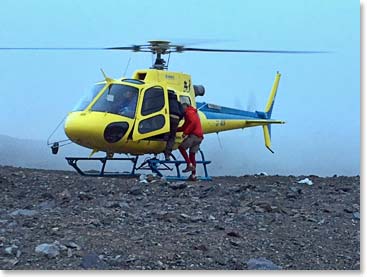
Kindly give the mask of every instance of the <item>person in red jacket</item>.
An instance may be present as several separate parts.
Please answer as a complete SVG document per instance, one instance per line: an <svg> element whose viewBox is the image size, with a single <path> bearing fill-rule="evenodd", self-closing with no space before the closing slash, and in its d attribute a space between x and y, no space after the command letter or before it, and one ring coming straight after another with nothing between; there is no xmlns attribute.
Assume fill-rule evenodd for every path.
<svg viewBox="0 0 367 277"><path fill-rule="evenodd" d="M198 151L201 143L203 139L203 132L199 116L198 115L197 110L188 104L184 103L182 104L184 111L184 116L185 122L181 127L177 129L178 132L182 131L184 135L184 141L180 144L179 149L180 152L184 158L188 166L181 172L192 172L188 180L196 181L196 164L195 155ZM186 151L189 147L189 156Z"/></svg>

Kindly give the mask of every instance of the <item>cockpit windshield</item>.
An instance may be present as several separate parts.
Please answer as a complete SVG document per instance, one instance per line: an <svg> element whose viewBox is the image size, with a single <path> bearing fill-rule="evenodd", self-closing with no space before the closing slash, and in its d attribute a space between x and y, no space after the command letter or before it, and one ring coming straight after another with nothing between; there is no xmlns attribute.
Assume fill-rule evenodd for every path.
<svg viewBox="0 0 367 277"><path fill-rule="evenodd" d="M130 118L134 118L135 114L137 101L138 97L138 88L126 85L116 84L110 84L107 88L92 107L91 110L94 111L106 112L116 114L122 115Z"/></svg>
<svg viewBox="0 0 367 277"><path fill-rule="evenodd" d="M100 91L104 88L105 84L104 83L102 84L97 84L93 86L91 90L87 91L80 100L77 104L73 109L72 111L84 111L87 107Z"/></svg>

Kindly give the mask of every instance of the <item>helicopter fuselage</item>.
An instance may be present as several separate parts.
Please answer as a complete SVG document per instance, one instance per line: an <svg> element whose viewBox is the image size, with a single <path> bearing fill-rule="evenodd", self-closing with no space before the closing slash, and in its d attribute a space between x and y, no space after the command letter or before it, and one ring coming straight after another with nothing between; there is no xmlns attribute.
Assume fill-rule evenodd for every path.
<svg viewBox="0 0 367 277"><path fill-rule="evenodd" d="M105 78L105 81L97 83L89 94L85 96L68 116L65 123L64 130L69 139L80 145L91 149L95 152L102 151L109 154L122 153L137 155L142 154L157 154L163 152L166 144L165 135L169 132L170 128L168 97L168 92L174 92L181 103L187 103L197 108L204 133L216 133L228 130L258 126L266 127L274 123L283 123L282 121L270 119L271 112L280 76L277 74L265 112L254 111L256 112L244 111L196 101L196 97L204 94L203 86L194 86L190 75L182 73L154 69L136 70L131 79L124 78L118 79ZM183 140L182 133L177 132L174 148L175 150ZM268 131L268 143L270 147L270 127ZM264 127L264 136L266 141L266 131ZM180 126L184 123L182 119Z"/></svg>

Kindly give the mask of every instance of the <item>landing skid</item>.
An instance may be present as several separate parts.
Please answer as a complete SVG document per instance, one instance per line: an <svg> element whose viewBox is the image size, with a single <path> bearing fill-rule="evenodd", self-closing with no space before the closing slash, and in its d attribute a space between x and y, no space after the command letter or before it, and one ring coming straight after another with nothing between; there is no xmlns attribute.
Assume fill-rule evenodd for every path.
<svg viewBox="0 0 367 277"><path fill-rule="evenodd" d="M187 176L182 176L180 170L180 165L186 165L186 162L183 160L177 160L172 154L171 156L173 160L161 160L156 157L151 158L147 159L141 164L138 167L137 165L139 157L138 155L134 157L118 158L103 157L97 158L75 157L66 157L67 162L71 166L80 174L84 176L103 177L116 177L120 176L129 177L137 177L140 175L135 172L138 170L149 170L153 173L160 177L164 177L168 180L174 181L185 180L189 177ZM132 164L132 168L130 172L109 172L105 171L107 161L130 161ZM102 164L100 171L83 171L78 165L78 161L100 161ZM209 181L213 179L208 175L207 165L211 163L211 161L206 161L203 153L200 149L199 152L202 160L196 161L197 165L202 165L204 170L204 176L197 176L198 179ZM167 176L163 175L162 171L173 171L176 170L176 176Z"/></svg>
<svg viewBox="0 0 367 277"><path fill-rule="evenodd" d="M136 156L132 158L113 158L105 157L97 158L75 157L66 157L66 159L69 165L73 167L80 175L84 176L109 177L115 177L119 176L132 177L138 177L138 174L135 173L136 167L136 165L138 161L138 156ZM133 163L132 171L128 172L107 172L106 173L105 168L107 161L129 161ZM84 171L79 167L77 163L79 161L99 161L103 164L99 172L97 171Z"/></svg>

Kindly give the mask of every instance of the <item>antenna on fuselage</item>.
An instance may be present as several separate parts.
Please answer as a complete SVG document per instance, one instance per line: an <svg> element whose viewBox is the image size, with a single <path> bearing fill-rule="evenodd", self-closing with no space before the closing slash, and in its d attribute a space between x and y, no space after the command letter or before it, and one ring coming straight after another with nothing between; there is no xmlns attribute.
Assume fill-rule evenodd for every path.
<svg viewBox="0 0 367 277"><path fill-rule="evenodd" d="M112 79L108 77L107 76L101 67L100 69L104 77L106 82L108 83L112 82Z"/></svg>
<svg viewBox="0 0 367 277"><path fill-rule="evenodd" d="M131 58L130 56L124 72L123 77L126 77L126 75L131 59Z"/></svg>

